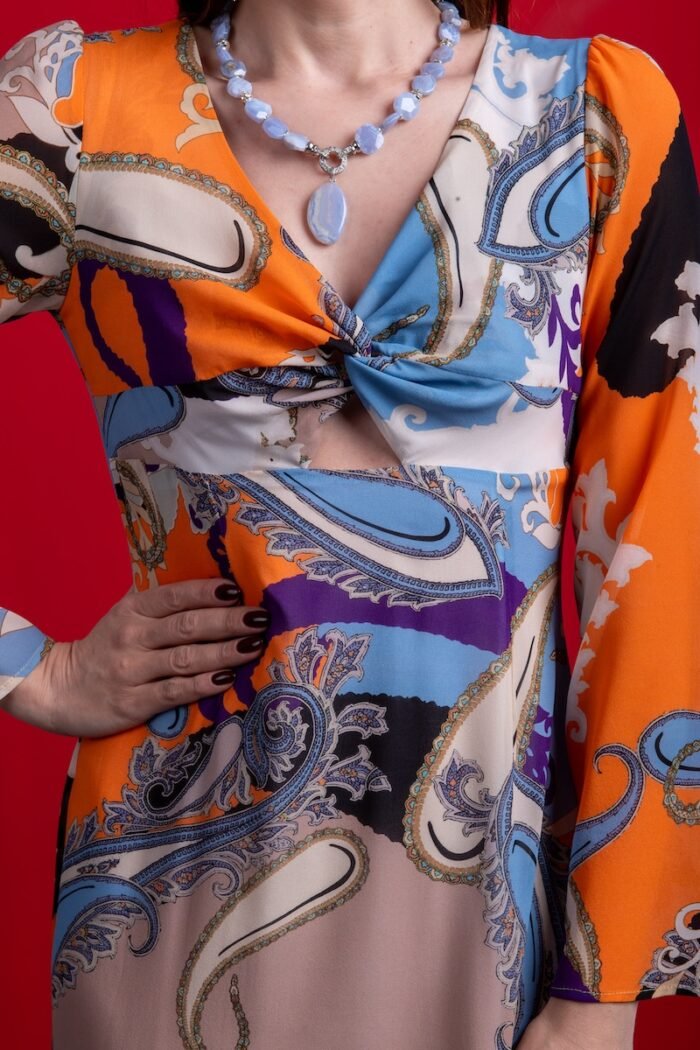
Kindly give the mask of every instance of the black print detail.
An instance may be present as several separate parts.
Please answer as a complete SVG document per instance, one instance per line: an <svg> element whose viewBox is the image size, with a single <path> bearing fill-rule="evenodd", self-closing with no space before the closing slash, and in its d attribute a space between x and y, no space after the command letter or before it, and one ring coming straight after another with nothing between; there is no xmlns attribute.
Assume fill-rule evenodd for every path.
<svg viewBox="0 0 700 1050"><path fill-rule="evenodd" d="M71 186L75 173L68 170L65 161L66 154L69 143L67 138L65 147L50 144L44 141L37 135L25 132L20 132L6 142L18 151L26 151L44 163L49 171L67 188ZM81 126L72 130L77 140L81 140L83 130Z"/></svg>
<svg viewBox="0 0 700 1050"><path fill-rule="evenodd" d="M166 778L156 779L144 792L145 807L155 815L176 808L178 802L193 782L206 767L213 740L213 735L209 726L204 728L192 734L183 742L179 754L177 780L174 785L172 781L172 773Z"/></svg>
<svg viewBox="0 0 700 1050"><path fill-rule="evenodd" d="M626 397L643 397L666 389L693 351L681 351L677 358L670 357L664 345L651 338L652 333L663 323L678 315L681 306L689 301L687 295L679 290L675 282L688 260L700 258L700 204L687 129L682 115L673 141L626 255L611 307L611 317L608 329L597 354L598 369L610 387Z"/></svg>
<svg viewBox="0 0 700 1050"><path fill-rule="evenodd" d="M432 822L428 821L427 827L432 841L439 853L447 859L457 862L469 859L479 855L483 850L485 843L484 837L471 849L467 851L459 853L451 851L440 842L435 832Z"/></svg>
<svg viewBox="0 0 700 1050"><path fill-rule="evenodd" d="M586 167L583 163L576 167L562 183L551 197L547 205L545 212L544 220L547 231L555 238L560 238L560 232L553 227L550 220L554 208L566 187L577 177L579 172Z"/></svg>
<svg viewBox="0 0 700 1050"><path fill-rule="evenodd" d="M343 693L335 704L339 711L347 705L369 701L386 709L385 719L390 732L368 738L362 742L370 749L370 760L379 767L389 780L391 791L367 791L361 799L353 800L344 792L336 792L336 809L355 817L378 834L382 834L392 841L403 843L405 802L416 775L445 719L448 709L432 702L427 702L414 697L394 697L383 694ZM339 760L348 757L357 750L357 740L354 734L340 734L335 750Z"/></svg>
<svg viewBox="0 0 700 1050"><path fill-rule="evenodd" d="M183 397L191 399L197 399L215 402L222 401L229 401L242 395L235 391L227 390L221 383L218 376L211 379L178 384L178 388Z"/></svg>
<svg viewBox="0 0 700 1050"><path fill-rule="evenodd" d="M82 224L77 224L76 232L80 230L92 233L118 243L140 247L164 257L182 262L188 263L200 269L223 274L233 274L241 269L245 261L245 247L242 229L238 221L234 219L233 224L238 240L238 256L231 266L221 267L166 249L162 247L128 237L124 237L102 229Z"/></svg>
<svg viewBox="0 0 700 1050"><path fill-rule="evenodd" d="M378 523L373 522L367 518L354 515L349 512L312 492L317 500L344 516L360 525L365 526L385 535L406 539L418 542L436 543L448 536L451 528L451 522L447 517L443 518L444 523L443 527L439 532L431 534L414 534L395 530L385 527ZM309 491L308 487L300 481L295 482L299 488Z"/></svg>
<svg viewBox="0 0 700 1050"><path fill-rule="evenodd" d="M672 765L675 755L667 756L662 750L661 746L662 732L659 732L654 742L654 750L663 765L668 768ZM685 771L700 772L700 766L696 763L689 762L678 765L678 771Z"/></svg>
<svg viewBox="0 0 700 1050"><path fill-rule="evenodd" d="M431 179L429 183L432 189L445 221L451 233L455 243L455 259L459 290L458 306L463 306L464 291L460 261L460 248L459 241L456 230L449 214L445 207L437 186L435 180Z"/></svg>
<svg viewBox="0 0 700 1050"><path fill-rule="evenodd" d="M258 935L267 929L280 923L287 919L295 913L306 909L316 900L323 897L329 897L351 881L357 867L357 860L351 851L345 847L332 842L331 847L346 855L348 859L348 867L345 873L333 884L320 890L316 893L295 905L286 912L276 916L267 923L245 933L239 938L224 946L218 953L219 958L225 955L231 950L242 940Z"/></svg>
<svg viewBox="0 0 700 1050"><path fill-rule="evenodd" d="M15 256L19 245L29 245L33 254L40 257L43 253L53 250L60 243L58 235L51 229L45 218L41 218L28 208L24 207L15 201L0 198L0 258L14 277L24 280L37 277L38 271L28 269L20 264Z"/></svg>
<svg viewBox="0 0 700 1050"><path fill-rule="evenodd" d="M68 772L65 778L59 812L53 886L52 916L55 917L57 911L60 887L60 878L62 870L67 824L67 815L74 779Z"/></svg>
<svg viewBox="0 0 700 1050"><path fill-rule="evenodd" d="M516 687L516 697L518 697L524 680L529 667L533 652L535 643L535 639L534 636L531 640L527 660L524 666L519 680Z"/></svg>

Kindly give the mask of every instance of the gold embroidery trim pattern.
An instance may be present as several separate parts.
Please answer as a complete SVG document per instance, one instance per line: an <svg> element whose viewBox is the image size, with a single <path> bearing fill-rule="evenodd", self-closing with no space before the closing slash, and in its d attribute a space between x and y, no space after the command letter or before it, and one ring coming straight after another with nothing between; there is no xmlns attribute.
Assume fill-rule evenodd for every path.
<svg viewBox="0 0 700 1050"><path fill-rule="evenodd" d="M598 182L595 171L589 158L592 153L599 151L604 155L613 172L614 188L609 195L605 194L598 183L598 190L601 202L596 208L596 214L590 217L590 233L600 233L608 217L619 210L620 199L628 177L630 153L626 137L618 120L595 96L587 92L584 95L586 109L595 110L603 123L612 133L610 139L604 139L599 130L587 127L584 135L586 166L593 169L594 179Z"/></svg>
<svg viewBox="0 0 700 1050"><path fill-rule="evenodd" d="M250 257L245 273L240 278L229 279L213 272L208 272L183 265L177 266L145 259L128 253L105 250L84 239L77 239L74 254L75 262L87 258L106 263L113 267L163 280L213 280L241 291L247 291L256 284L271 255L272 243L267 227L251 204L226 184L213 176L147 153L96 152L90 153L83 151L80 158L80 167L94 171L138 173L147 172L155 176L172 180L188 187L196 186L198 190L217 198L235 209L239 218L244 218L253 241Z"/></svg>
<svg viewBox="0 0 700 1050"><path fill-rule="evenodd" d="M393 354L395 358L407 358L440 366L469 355L483 335L490 318L500 282L503 266L502 260L491 259L478 316L466 333L461 343L451 352L443 354L435 349L441 343L448 325L450 313L447 305L453 301L452 282L447 261L448 251L444 234L431 211L426 196L422 195L416 206L421 220L433 243L438 280L438 306L437 317L422 349ZM457 122L454 130L469 130L484 150L489 169L498 158L499 154L494 142L486 132L468 117Z"/></svg>
<svg viewBox="0 0 700 1050"><path fill-rule="evenodd" d="M569 890L575 902L578 928L589 953L589 966L591 973L591 979L589 985L585 965L570 938L570 923L567 915L565 926L567 936L564 947L564 953L581 977L582 981L589 987L590 992L598 998L600 994L600 986L602 966L599 953L599 943L594 925L591 920L584 905L582 897L573 879L569 879Z"/></svg>
<svg viewBox="0 0 700 1050"><path fill-rule="evenodd" d="M194 43L192 26L185 20L178 30L176 46L177 60L184 73L194 81L204 84L206 80L204 73L199 70L196 60L193 43Z"/></svg>
<svg viewBox="0 0 700 1050"><path fill-rule="evenodd" d="M248 956L260 950L294 930L342 905L355 896L365 883L369 869L369 858L366 845L358 835L346 828L334 827L310 833L270 864L261 869L239 890L234 893L217 911L201 932L184 967L177 990L177 1020L180 1036L185 1047L206 1050L201 1031L201 1021L207 999L224 972ZM288 863L319 840L327 837L339 837L354 846L359 868L351 880L316 908L292 919L286 924L237 951L233 957L224 960L214 969L199 992L194 1003L192 1031L192 1041L189 1035L189 1022L185 1015L185 1001L193 968L213 933L240 901L273 873ZM234 974L229 989L229 995L239 1027L239 1036L235 1050L249 1046L249 1026L238 995L238 983Z"/></svg>
<svg viewBox="0 0 700 1050"><path fill-rule="evenodd" d="M481 870L482 860L468 868L457 870L442 865L438 868L429 858L418 833L421 811L426 794L432 789L433 768L447 748L450 738L465 719L494 687L510 668L512 663L513 635L540 591L559 572L557 563L553 563L543 570L534 582L511 618L510 629L511 643L501 656L497 657L461 695L451 709L411 787L405 806L403 843L408 855L420 872L435 880L453 884L479 885L482 878ZM547 605L546 624L553 608L554 599Z"/></svg>
<svg viewBox="0 0 700 1050"><path fill-rule="evenodd" d="M134 548L142 562L149 570L153 569L161 563L166 549L167 541L166 528L160 511L157 504L139 478L133 467L124 460L115 459L114 463L121 476L128 479L141 497L146 515L152 530L153 536L151 546L147 549L142 546L137 535L126 491L122 502L127 526Z"/></svg>
<svg viewBox="0 0 700 1050"><path fill-rule="evenodd" d="M48 636L46 636L39 659L42 660L54 646L56 640Z"/></svg>
<svg viewBox="0 0 700 1050"><path fill-rule="evenodd" d="M664 806L677 824L685 823L692 826L700 823L700 801L693 803L683 803L678 797L675 790L675 782L682 763L693 754L700 752L700 738L687 743L680 749L670 766L664 784Z"/></svg>

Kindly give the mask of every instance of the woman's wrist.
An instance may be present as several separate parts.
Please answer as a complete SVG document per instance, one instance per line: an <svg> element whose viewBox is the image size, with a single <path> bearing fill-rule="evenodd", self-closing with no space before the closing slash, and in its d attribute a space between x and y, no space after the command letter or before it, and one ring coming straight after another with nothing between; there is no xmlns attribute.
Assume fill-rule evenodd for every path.
<svg viewBox="0 0 700 1050"><path fill-rule="evenodd" d="M10 692L2 703L3 709L21 721L51 732L57 732L53 725L50 681L54 677L53 668L62 655L62 650L70 646L70 642L58 642L47 635L38 662L32 669Z"/></svg>

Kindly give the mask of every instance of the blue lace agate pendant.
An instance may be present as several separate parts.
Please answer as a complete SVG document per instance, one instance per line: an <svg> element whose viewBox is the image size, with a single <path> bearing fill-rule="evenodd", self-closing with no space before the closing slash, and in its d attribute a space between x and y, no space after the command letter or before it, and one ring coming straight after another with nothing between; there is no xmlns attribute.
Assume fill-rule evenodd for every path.
<svg viewBox="0 0 700 1050"><path fill-rule="evenodd" d="M335 181L329 181L314 191L309 200L307 210L307 223L312 234L321 244L328 245L334 244L339 238L345 226L347 215L347 203L344 193Z"/></svg>
<svg viewBox="0 0 700 1050"><path fill-rule="evenodd" d="M318 188L310 197L307 209L307 223L312 234L321 244L328 245L335 243L343 232L347 217L347 202L344 194L335 181L335 177L345 171L349 156L360 148L355 141L348 147L327 147L322 149L316 146L310 147L316 155L323 171L331 180Z"/></svg>

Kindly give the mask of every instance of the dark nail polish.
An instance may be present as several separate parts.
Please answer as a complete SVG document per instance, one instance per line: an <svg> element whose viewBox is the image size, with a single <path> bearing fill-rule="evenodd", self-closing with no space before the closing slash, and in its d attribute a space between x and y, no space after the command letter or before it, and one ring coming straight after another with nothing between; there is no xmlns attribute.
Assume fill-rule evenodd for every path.
<svg viewBox="0 0 700 1050"><path fill-rule="evenodd" d="M222 584L216 588L215 593L216 598L222 601L232 601L241 598L241 589L234 584Z"/></svg>
<svg viewBox="0 0 700 1050"><path fill-rule="evenodd" d="M270 622L270 615L266 612L250 611L243 615L243 622L246 626L251 627L265 628L269 626Z"/></svg>
<svg viewBox="0 0 700 1050"><path fill-rule="evenodd" d="M235 679L235 671L219 671L212 675L212 682L217 685L231 684Z"/></svg>
<svg viewBox="0 0 700 1050"><path fill-rule="evenodd" d="M238 643L238 651L244 653L250 653L262 648L264 644L264 640L258 637L251 636L243 639Z"/></svg>

